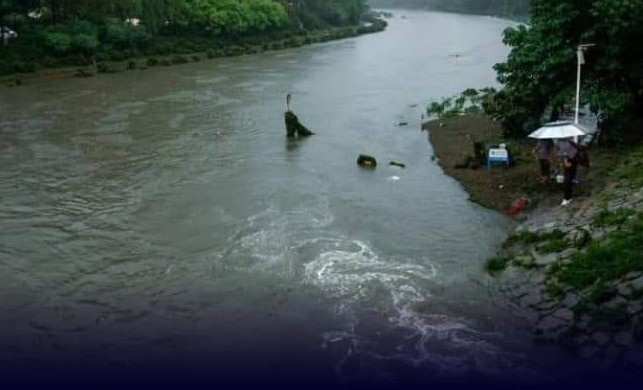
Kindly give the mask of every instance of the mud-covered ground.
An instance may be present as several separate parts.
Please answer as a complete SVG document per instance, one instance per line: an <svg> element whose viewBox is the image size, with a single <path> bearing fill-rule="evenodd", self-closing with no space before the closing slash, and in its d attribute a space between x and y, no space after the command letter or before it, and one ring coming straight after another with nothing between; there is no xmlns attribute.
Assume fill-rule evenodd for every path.
<svg viewBox="0 0 643 390"><path fill-rule="evenodd" d="M527 138L520 140L503 138L500 124L483 115L468 115L444 120L438 120L425 123L423 127L428 131L430 140L439 163L446 173L458 180L470 196L471 200L486 207L506 212L512 202L524 197L529 200L528 210L539 204L558 206L562 198L562 185L554 182L543 184L539 183L539 167L537 158L531 153L537 141ZM601 178L603 173L615 162L615 151L590 148L591 169L579 167L580 185L575 187L574 199L580 201L600 189L604 182ZM454 167L462 162L467 154L474 154L474 141L482 142L487 146L500 143L506 143L516 164L507 168L503 165L494 165L488 170L486 166L481 166L476 169ZM557 156L551 159L552 168L558 167L560 163Z"/></svg>

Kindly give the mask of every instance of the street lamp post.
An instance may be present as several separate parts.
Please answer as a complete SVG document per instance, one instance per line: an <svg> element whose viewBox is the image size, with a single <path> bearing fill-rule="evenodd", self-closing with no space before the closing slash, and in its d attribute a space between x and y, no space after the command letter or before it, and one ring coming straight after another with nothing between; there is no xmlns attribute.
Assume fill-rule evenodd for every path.
<svg viewBox="0 0 643 390"><path fill-rule="evenodd" d="M594 46L596 44L580 44L577 49L577 78L576 87L575 108L575 112L574 123L577 124L579 123L579 113L580 91L581 67L585 62L583 53L586 48Z"/></svg>

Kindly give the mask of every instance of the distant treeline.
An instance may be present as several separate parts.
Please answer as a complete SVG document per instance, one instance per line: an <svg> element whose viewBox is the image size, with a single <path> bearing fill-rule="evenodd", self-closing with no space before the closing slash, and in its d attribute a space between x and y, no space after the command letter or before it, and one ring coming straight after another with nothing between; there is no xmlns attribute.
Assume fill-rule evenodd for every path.
<svg viewBox="0 0 643 390"><path fill-rule="evenodd" d="M530 0L368 0L367 3L371 6L377 8L398 8L402 7L411 8L423 8L444 11L491 15L516 16L523 16L528 15Z"/></svg>
<svg viewBox="0 0 643 390"><path fill-rule="evenodd" d="M0 36L0 74L14 71L28 71L37 66L80 65L97 61L118 61L142 55L146 56L212 50L253 39L255 44L268 45L270 40L303 37L313 31L346 27L357 27L362 23L366 9L365 0L0 0L0 25L10 29L12 35Z"/></svg>

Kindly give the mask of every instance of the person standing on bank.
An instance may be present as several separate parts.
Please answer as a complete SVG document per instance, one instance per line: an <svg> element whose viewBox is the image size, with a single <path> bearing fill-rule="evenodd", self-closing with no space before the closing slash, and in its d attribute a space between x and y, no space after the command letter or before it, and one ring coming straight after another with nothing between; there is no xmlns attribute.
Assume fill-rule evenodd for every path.
<svg viewBox="0 0 643 390"><path fill-rule="evenodd" d="M536 155L539 161L540 169L540 182L545 184L548 180L550 175L550 158L551 152L553 148L553 141L550 139L540 139L535 147L532 152Z"/></svg>
<svg viewBox="0 0 643 390"><path fill-rule="evenodd" d="M573 182L576 176L578 161L578 147L572 143L571 139L565 139L561 144L560 149L563 155L563 161L562 165L564 178L563 185L564 198L560 206L568 206L572 201Z"/></svg>

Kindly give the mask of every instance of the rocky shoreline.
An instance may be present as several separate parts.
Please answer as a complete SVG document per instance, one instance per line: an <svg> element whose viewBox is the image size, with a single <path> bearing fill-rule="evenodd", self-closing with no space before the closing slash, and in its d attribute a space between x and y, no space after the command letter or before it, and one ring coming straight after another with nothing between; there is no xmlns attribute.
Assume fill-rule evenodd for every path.
<svg viewBox="0 0 643 390"><path fill-rule="evenodd" d="M611 199L605 203L591 197L570 208L558 207L557 202L543 204L528 215L526 221L517 226L499 255L506 263L506 268L498 273L497 280L500 289L513 305L514 311L532 324L535 339L545 342L556 342L572 350L581 358L595 362L602 368L622 367L639 369L643 368L643 345L640 341L643 324L643 271L631 271L612 280L603 281L609 291L588 310L586 302L593 299L591 289L579 290L561 283L559 291L553 291L556 275L555 269L573 263L575 255L588 250L589 242L597 245L618 230L617 226L596 223L604 213L617 213L621 210L631 210L635 213L643 213L643 186L635 190L612 189L604 191ZM558 232L558 241L565 244L545 250L551 239L531 242L512 241L511 237L551 237L554 232Z"/></svg>
<svg viewBox="0 0 643 390"><path fill-rule="evenodd" d="M487 271L495 277L494 282L508 302L511 311L531 324L535 341L556 343L602 369L624 369L632 371L643 369L643 182L640 175L640 163L643 159L643 148L625 151L594 151L595 164L590 171L581 171L583 181L577 190L571 207L560 207L561 190L557 184L537 185L537 165L529 153L532 146L529 142L507 140L516 158L516 166L505 169L501 167L458 169L459 161L472 150L472 142L502 142L500 126L488 118L476 115L429 122L425 126L436 156L445 173L457 179L470 195L470 199L490 208L505 212L511 201L523 197L529 199L529 206L516 217L503 247L486 265Z"/></svg>

